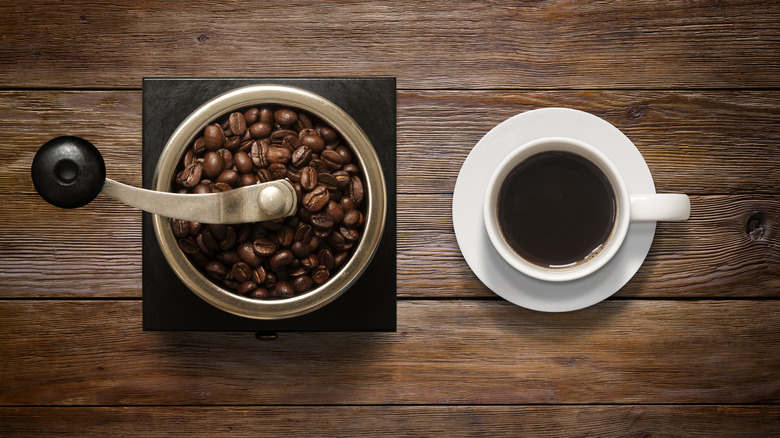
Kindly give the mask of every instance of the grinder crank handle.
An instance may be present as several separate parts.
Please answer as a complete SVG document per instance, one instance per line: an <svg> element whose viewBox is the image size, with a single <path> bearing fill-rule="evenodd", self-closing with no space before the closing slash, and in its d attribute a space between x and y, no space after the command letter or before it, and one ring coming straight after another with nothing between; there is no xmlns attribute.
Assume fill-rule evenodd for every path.
<svg viewBox="0 0 780 438"><path fill-rule="evenodd" d="M86 205L102 193L124 203L148 212L171 218L208 223L244 223L271 220L293 215L297 209L297 198L292 184L287 180L279 180L248 186L215 194L178 194L142 189L120 183L107 178L104 160L97 148L87 140L72 136L61 136L48 141L37 152L31 165L31 176L36 190L42 198L53 205L63 208L76 208Z"/></svg>

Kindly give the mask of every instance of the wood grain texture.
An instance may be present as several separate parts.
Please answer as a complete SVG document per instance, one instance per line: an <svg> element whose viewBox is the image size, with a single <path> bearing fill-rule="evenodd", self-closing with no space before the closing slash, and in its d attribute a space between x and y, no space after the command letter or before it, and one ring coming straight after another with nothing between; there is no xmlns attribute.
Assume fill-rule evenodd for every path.
<svg viewBox="0 0 780 438"><path fill-rule="evenodd" d="M0 408L0 428L9 436L63 437L72 436L123 436L130 431L137 436L156 436L167 435L201 437L229 435L233 437L281 436L311 437L334 436L389 436L393 437L430 436L546 437L571 435L573 430L579 436L618 437L635 436L764 438L775 435L780 429L780 407L760 405L740 406L683 405L628 405L624 406L308 406L252 407L246 406L224 407L62 407Z"/></svg>
<svg viewBox="0 0 780 438"><path fill-rule="evenodd" d="M66 405L261 405L466 404L721 403L726 404L777 403L780 398L780 335L780 301L739 301L727 302L611 301L585 310L562 314L531 312L501 301L404 301L398 304L398 333L284 333L275 341L258 342L251 333L141 332L141 303L137 301L102 301L16 300L0 302L0 350L5 355L0 367L0 406Z"/></svg>
<svg viewBox="0 0 780 438"><path fill-rule="evenodd" d="M101 196L88 207L75 210L63 210L50 206L33 194L6 195L4 208L0 212L0 259L0 298L141 297L141 213ZM769 195L756 196L741 195L737 196L692 196L692 218L685 223L659 223L648 258L633 279L618 293L618 297L702 298L725 297L780 297L780 244L777 231L780 227L780 197ZM460 252L452 227L451 196L429 195L404 195L398 199L397 251L398 267L398 295L402 298L438 297L494 297L471 271Z"/></svg>
<svg viewBox="0 0 780 438"><path fill-rule="evenodd" d="M753 1L691 2L580 2L562 1L540 2L386 2L380 1L323 5L320 1L299 1L292 7L286 3L188 2L187 7L172 7L164 2L123 0L109 3L85 1L71 4L51 1L2 2L0 30L4 42L0 56L0 87L139 87L143 76L399 76L399 88L704 88L777 87L780 83L780 6L775 2Z"/></svg>
<svg viewBox="0 0 780 438"><path fill-rule="evenodd" d="M541 107L570 107L590 112L612 123L634 142L647 161L658 191L697 194L766 193L777 194L780 186L780 149L776 146L780 137L780 91L724 91L648 92L637 91L398 91L397 156L398 193L452 193L461 165L475 144L495 125L518 113ZM29 170L35 151L53 136L66 134L83 136L98 146L106 159L108 177L137 186L141 184L141 93L133 91L6 91L0 92L0 149L0 193L33 193Z"/></svg>

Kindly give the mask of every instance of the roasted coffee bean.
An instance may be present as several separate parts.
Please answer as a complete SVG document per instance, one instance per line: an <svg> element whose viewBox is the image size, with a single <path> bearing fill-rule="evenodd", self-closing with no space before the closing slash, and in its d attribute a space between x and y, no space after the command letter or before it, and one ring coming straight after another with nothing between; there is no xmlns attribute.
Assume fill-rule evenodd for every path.
<svg viewBox="0 0 780 438"><path fill-rule="evenodd" d="M257 172L258 182L262 183L266 183L267 182L272 181L272 176L270 172L267 168L262 168Z"/></svg>
<svg viewBox="0 0 780 438"><path fill-rule="evenodd" d="M183 239L189 236L190 229L189 225L189 221L187 221L176 219L171 219L171 225L174 236L178 239Z"/></svg>
<svg viewBox="0 0 780 438"><path fill-rule="evenodd" d="M268 230L274 231L278 229L283 225L284 219L278 219L276 220L264 221L260 223Z"/></svg>
<svg viewBox="0 0 780 438"><path fill-rule="evenodd" d="M245 152L238 152L233 155L233 162L235 166L237 171L243 174L251 173L254 169L254 164L252 160L249 155Z"/></svg>
<svg viewBox="0 0 780 438"><path fill-rule="evenodd" d="M205 152L206 151L205 142L204 138L202 136L198 138L197 138L193 144L192 149L195 155L198 156L202 156Z"/></svg>
<svg viewBox="0 0 780 438"><path fill-rule="evenodd" d="M294 183L300 183L300 179L301 175L300 171L296 168L288 165L287 170L287 179Z"/></svg>
<svg viewBox="0 0 780 438"><path fill-rule="evenodd" d="M225 143L224 142L223 149L225 149L231 151L237 151L241 146L243 141L241 137L237 136L232 136L228 138L227 139Z"/></svg>
<svg viewBox="0 0 780 438"><path fill-rule="evenodd" d="M318 184L318 174L317 170L310 166L306 166L301 169L301 179L300 183L303 189L308 190L313 190Z"/></svg>
<svg viewBox="0 0 780 438"><path fill-rule="evenodd" d="M298 115L298 120L295 125L296 125L296 129L301 130L308 129L312 128L313 125L311 120L309 116L304 112L299 112Z"/></svg>
<svg viewBox="0 0 780 438"><path fill-rule="evenodd" d="M324 266L328 270L332 269L334 265L334 255L330 248L324 247L318 251L317 257L320 265Z"/></svg>
<svg viewBox="0 0 780 438"><path fill-rule="evenodd" d="M293 184L293 188L296 195L296 199L299 200L301 200L303 195L303 190L301 185L299 182Z"/></svg>
<svg viewBox="0 0 780 438"><path fill-rule="evenodd" d="M356 204L360 204L363 199L364 195L364 191L363 186L361 179L357 176L352 175L348 189L349 196Z"/></svg>
<svg viewBox="0 0 780 438"><path fill-rule="evenodd" d="M319 263L318 264L318 259L316 255L310 253L309 255L300 259L301 267L306 268L304 269L310 270L317 266Z"/></svg>
<svg viewBox="0 0 780 438"><path fill-rule="evenodd" d="M323 283L327 281L330 276L329 269L323 265L319 265L313 269L311 277L314 283L318 284L318 285Z"/></svg>
<svg viewBox="0 0 780 438"><path fill-rule="evenodd" d="M191 255L200 252L200 250L195 238L191 237L186 237L178 240L178 244L181 250L186 254Z"/></svg>
<svg viewBox="0 0 780 438"><path fill-rule="evenodd" d="M329 194L330 200L338 203L343 196L342 191L338 190L329 190Z"/></svg>
<svg viewBox="0 0 780 438"><path fill-rule="evenodd" d="M295 290L291 283L287 281L280 281L275 284L272 293L273 296L283 298L289 298L295 296Z"/></svg>
<svg viewBox="0 0 780 438"><path fill-rule="evenodd" d="M281 146L286 148L292 152L299 148L302 145L297 135L293 134L289 134L282 138Z"/></svg>
<svg viewBox="0 0 780 438"><path fill-rule="evenodd" d="M233 153L229 150L225 148L220 149L216 151L223 159L223 169L232 169L234 164Z"/></svg>
<svg viewBox="0 0 780 438"><path fill-rule="evenodd" d="M218 260L227 265L232 266L241 261L236 251L231 249L232 250L221 251L216 253L215 255Z"/></svg>
<svg viewBox="0 0 780 438"><path fill-rule="evenodd" d="M320 159L325 162L328 168L332 170L336 170L340 168L343 164L343 160L342 155L334 150L326 149L320 153Z"/></svg>
<svg viewBox="0 0 780 438"><path fill-rule="evenodd" d="M343 166L342 169L343 170L349 174L352 175L359 173L359 168L354 164L350 163Z"/></svg>
<svg viewBox="0 0 780 438"><path fill-rule="evenodd" d="M333 218L335 224L341 223L344 217L344 211L340 204L332 200L330 200L326 206L324 211Z"/></svg>
<svg viewBox="0 0 780 438"><path fill-rule="evenodd" d="M309 242L310 247L312 251L319 249L323 239L315 234L313 234L312 237Z"/></svg>
<svg viewBox="0 0 780 438"><path fill-rule="evenodd" d="M287 174L286 166L281 163L273 163L268 166L268 170L270 173L272 180L277 180L284 179Z"/></svg>
<svg viewBox="0 0 780 438"><path fill-rule="evenodd" d="M353 209L346 212L342 221L343 225L350 227L360 227L363 222L363 217L361 213L357 210Z"/></svg>
<svg viewBox="0 0 780 438"><path fill-rule="evenodd" d="M353 200L350 197L346 196L347 197L342 197L342 198L339 202L339 203L344 210L345 212L356 209L357 207Z"/></svg>
<svg viewBox="0 0 780 438"><path fill-rule="evenodd" d="M287 109L280 109L274 112L274 118L275 122L282 126L289 126L296 122L298 118L296 113L294 111Z"/></svg>
<svg viewBox="0 0 780 438"><path fill-rule="evenodd" d="M227 231L228 225L224 224L210 224L207 226L209 232L213 235L215 239L219 240L225 237Z"/></svg>
<svg viewBox="0 0 780 438"><path fill-rule="evenodd" d="M355 242L359 239L360 235L358 231L350 227L343 226L339 228L339 233L343 236L346 241L351 242Z"/></svg>
<svg viewBox="0 0 780 438"><path fill-rule="evenodd" d="M312 236L312 227L308 224L302 223L298 225L295 231L294 238L295 241L300 242L308 243Z"/></svg>
<svg viewBox="0 0 780 438"><path fill-rule="evenodd" d="M257 283L259 284L263 284L265 283L267 279L267 275L264 267L263 266L259 266L252 271L252 280Z"/></svg>
<svg viewBox="0 0 780 438"><path fill-rule="evenodd" d="M219 239L219 247L223 250L227 250L233 247L236 243L237 237L235 229L232 227L228 227L225 236Z"/></svg>
<svg viewBox="0 0 780 438"><path fill-rule="evenodd" d="M288 129L280 129L273 131L270 137L270 142L277 145L281 146L283 142L285 137L290 136L296 136L296 131Z"/></svg>
<svg viewBox="0 0 780 438"><path fill-rule="evenodd" d="M217 178L221 174L224 169L224 162L222 157L216 151L211 151L205 154L203 164L203 171L207 177L212 179Z"/></svg>
<svg viewBox="0 0 780 438"><path fill-rule="evenodd" d="M245 242L237 245L236 251L240 259L251 267L256 268L262 264L262 260L255 252L253 248L253 244L250 242Z"/></svg>
<svg viewBox="0 0 780 438"><path fill-rule="evenodd" d="M187 188L191 188L194 187L200 183L203 171L203 168L201 164L196 162L187 167L178 174L176 179L179 184L180 185Z"/></svg>
<svg viewBox="0 0 780 438"><path fill-rule="evenodd" d="M183 163L184 167L186 167L193 163L195 160L195 156L194 152L190 148L185 154L183 158Z"/></svg>
<svg viewBox="0 0 780 438"><path fill-rule="evenodd" d="M284 225L276 231L276 235L279 245L283 246L288 247L293 244L294 238L294 230L289 225Z"/></svg>
<svg viewBox="0 0 780 438"><path fill-rule="evenodd" d="M222 147L226 139L226 137L223 128L218 124L214 124L207 126L204 130L204 134L203 136L205 148L211 151L215 151Z"/></svg>
<svg viewBox="0 0 780 438"><path fill-rule="evenodd" d="M293 287L296 292L301 293L307 291L312 288L313 284L313 278L307 275L303 275L295 278L292 283Z"/></svg>
<svg viewBox="0 0 780 438"><path fill-rule="evenodd" d="M249 131L252 138L257 139L261 139L269 137L271 134L273 129L273 125L260 121L253 124L249 127Z"/></svg>
<svg viewBox="0 0 780 438"><path fill-rule="evenodd" d="M239 174L235 171L231 169L227 169L222 172L216 179L215 183L225 183L233 187L238 186L239 178Z"/></svg>
<svg viewBox="0 0 780 438"><path fill-rule="evenodd" d="M243 262L238 262L233 265L231 270L231 274L236 281L240 282L244 282L249 280L252 278L253 272L249 265Z"/></svg>
<svg viewBox="0 0 780 438"><path fill-rule="evenodd" d="M320 153L324 150L325 146L325 142L321 136L312 129L312 132L301 136L300 141L301 145L309 148L312 152L316 153Z"/></svg>
<svg viewBox="0 0 780 438"><path fill-rule="evenodd" d="M315 158L314 153L312 159L309 164L309 165L318 171L318 173L325 173L329 172L329 170L326 164L320 159L318 154Z"/></svg>
<svg viewBox="0 0 780 438"><path fill-rule="evenodd" d="M311 249L308 243L300 241L296 241L291 244L291 249L294 255L299 258L307 257L310 253Z"/></svg>
<svg viewBox="0 0 780 438"><path fill-rule="evenodd" d="M218 242L217 238L214 236L209 228L207 228L199 235L197 241L203 251L206 252L213 253L221 249Z"/></svg>
<svg viewBox="0 0 780 438"><path fill-rule="evenodd" d="M250 186L256 184L258 181L258 176L254 174L244 173L245 174L241 174L241 178L240 179L239 184L241 187Z"/></svg>
<svg viewBox="0 0 780 438"><path fill-rule="evenodd" d="M254 252L258 255L264 257L269 257L273 255L277 250L277 246L268 238L262 237L254 240L253 245Z"/></svg>
<svg viewBox="0 0 780 438"><path fill-rule="evenodd" d="M265 157L268 163L278 163L287 164L291 159L291 154L290 150L284 147L278 146L271 146L267 149Z"/></svg>
<svg viewBox="0 0 780 438"><path fill-rule="evenodd" d="M339 170L332 173L332 175L336 178L336 182L339 189L347 187L351 179L349 173L343 170Z"/></svg>
<svg viewBox="0 0 780 438"><path fill-rule="evenodd" d="M334 191L338 189L338 181L336 177L329 173L325 172L326 173L320 172L318 175L318 183L322 185L329 190Z"/></svg>
<svg viewBox="0 0 780 438"><path fill-rule="evenodd" d="M311 161L312 157L312 149L307 146L301 146L292 153L291 160L293 165L298 168L301 168L307 165Z"/></svg>
<svg viewBox="0 0 780 438"><path fill-rule="evenodd" d="M250 108L244 112L245 123L246 125L250 125L254 123L258 120L260 112L258 108Z"/></svg>
<svg viewBox="0 0 780 438"><path fill-rule="evenodd" d="M327 238L329 243L335 248L342 248L346 241L345 237L338 231L335 230L330 232Z"/></svg>
<svg viewBox="0 0 780 438"><path fill-rule="evenodd" d="M224 264L217 260L211 260L206 264L205 268L207 275L211 278L216 281L220 281L224 279L228 272L227 268Z"/></svg>
<svg viewBox="0 0 780 438"><path fill-rule="evenodd" d="M269 124L273 124L274 122L274 111L270 108L266 106L259 108L259 121L265 123Z"/></svg>
<svg viewBox="0 0 780 438"><path fill-rule="evenodd" d="M329 231L336 223L331 215L321 212L317 212L319 213L314 213L311 217L311 226L316 230L324 230Z"/></svg>
<svg viewBox="0 0 780 438"><path fill-rule="evenodd" d="M212 190L209 184L205 184L202 179L200 183L192 189L192 193L195 194L207 194L212 193Z"/></svg>
<svg viewBox="0 0 780 438"><path fill-rule="evenodd" d="M341 146L336 147L335 151L341 155L342 159L341 163L344 165L351 163L352 159L352 154L349 148L343 145L339 145Z"/></svg>
<svg viewBox="0 0 780 438"><path fill-rule="evenodd" d="M250 240L250 236L252 232L252 224L246 223L240 225L237 230L236 235L236 243L242 243L248 240Z"/></svg>
<svg viewBox="0 0 780 438"><path fill-rule="evenodd" d="M237 292L242 295L248 295L253 293L258 287L257 283L256 283L252 281L243 281L237 288Z"/></svg>
<svg viewBox="0 0 780 438"><path fill-rule="evenodd" d="M319 185L310 192L306 193L303 197L302 204L305 209L310 211L315 212L320 210L326 206L329 200L329 196L327 191L325 187Z"/></svg>
<svg viewBox="0 0 780 438"><path fill-rule="evenodd" d="M333 143L338 140L338 133L333 129L326 126L322 126L318 128L318 132L325 142L329 144Z"/></svg>
<svg viewBox="0 0 780 438"><path fill-rule="evenodd" d="M243 114L239 112L235 112L230 114L229 119L229 123L231 131L235 134L240 136L244 134L246 130L246 122L245 118Z"/></svg>
<svg viewBox="0 0 780 438"><path fill-rule="evenodd" d="M289 249L283 249L276 252L269 260L269 267L273 270L278 272L293 261L294 255Z"/></svg>
<svg viewBox="0 0 780 438"><path fill-rule="evenodd" d="M339 267L346 261L349 256L349 252L347 251L339 251L341 252L337 252L334 256L334 268Z"/></svg>
<svg viewBox="0 0 780 438"><path fill-rule="evenodd" d="M269 292L266 288L258 287L248 295L249 297L259 299L266 299L270 297L270 293Z"/></svg>
<svg viewBox="0 0 780 438"><path fill-rule="evenodd" d="M232 189L232 186L225 182L218 182L213 184L212 189L212 193L216 193L228 191Z"/></svg>

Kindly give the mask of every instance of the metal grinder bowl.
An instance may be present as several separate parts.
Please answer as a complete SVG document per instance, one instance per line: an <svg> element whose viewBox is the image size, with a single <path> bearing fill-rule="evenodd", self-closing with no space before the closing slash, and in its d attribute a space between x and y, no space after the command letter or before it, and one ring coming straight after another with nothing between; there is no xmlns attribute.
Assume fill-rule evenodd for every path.
<svg viewBox="0 0 780 438"><path fill-rule="evenodd" d="M227 312L247 318L268 320L288 318L305 314L322 307L334 300L353 285L367 268L377 249L384 229L387 204L386 185L379 158L370 141L358 124L343 110L328 100L316 94L296 87L260 84L238 88L213 98L191 113L179 126L168 140L159 158L153 178L152 189L159 191L170 192L176 168L187 148L205 126L222 116L238 109L266 104L287 106L309 112L334 128L348 144L363 173L365 189L365 216L363 233L352 254L342 267L332 275L329 280L313 290L291 298L263 300L248 298L226 290L209 279L193 265L179 248L168 219L159 215L152 215L155 235L165 258L179 279L198 296L212 305Z"/></svg>

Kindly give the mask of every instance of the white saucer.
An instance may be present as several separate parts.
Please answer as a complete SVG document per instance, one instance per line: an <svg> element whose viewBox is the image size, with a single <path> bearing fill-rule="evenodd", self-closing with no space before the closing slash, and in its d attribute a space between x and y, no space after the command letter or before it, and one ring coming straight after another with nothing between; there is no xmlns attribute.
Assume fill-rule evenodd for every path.
<svg viewBox="0 0 780 438"><path fill-rule="evenodd" d="M463 164L456 183L453 198L453 223L458 244L469 267L485 285L498 295L515 304L533 310L552 312L571 311L587 307L602 301L616 292L631 279L643 262L653 241L656 222L631 223L623 245L614 257L600 270L584 278L566 282L547 282L527 276L512 268L493 248L484 225L482 207L489 177L504 157L516 148L535 139L553 136L573 138L591 144L607 155L618 168L630 193L655 194L655 188L650 171L639 151L625 135L608 122L591 114L573 109L549 108L529 111L512 117L493 128L476 144Z"/></svg>

